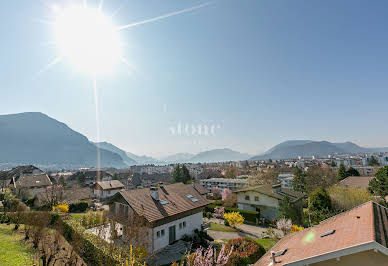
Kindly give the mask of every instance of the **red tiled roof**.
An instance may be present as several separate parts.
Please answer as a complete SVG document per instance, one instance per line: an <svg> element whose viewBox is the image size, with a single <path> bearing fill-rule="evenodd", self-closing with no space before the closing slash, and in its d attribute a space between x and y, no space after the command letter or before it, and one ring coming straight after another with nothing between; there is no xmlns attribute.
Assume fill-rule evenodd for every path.
<svg viewBox="0 0 388 266"><path fill-rule="evenodd" d="M121 195L135 211L139 215L144 216L148 222L154 222L165 218L171 216L191 210L193 210L211 204L196 190L192 186L188 186L182 183L175 183L177 184L165 185L162 188L158 187L159 201L154 200L150 195L150 188L121 191ZM199 201L195 202L186 195L191 195ZM161 201L167 201L168 203L163 205Z"/></svg>
<svg viewBox="0 0 388 266"><path fill-rule="evenodd" d="M376 177L368 176L350 176L342 180L338 183L338 185L346 187L354 187L358 188L367 189L369 185L370 180L374 179Z"/></svg>
<svg viewBox="0 0 388 266"><path fill-rule="evenodd" d="M208 194L210 191L208 189L197 183L193 183L195 184L187 184L187 186L191 186L195 188L194 189L202 195Z"/></svg>
<svg viewBox="0 0 388 266"><path fill-rule="evenodd" d="M282 239L257 262L254 266L268 266L271 262L271 251L278 252L282 250L287 250L284 255L275 258L278 262L274 265L287 265L294 262L303 262L307 259L315 258L349 248L363 245L367 243L380 243L376 247L381 247L388 255L388 209L379 205L374 202L370 201L349 211L340 214L323 221L318 225L287 236ZM320 235L335 229L335 233L322 237Z"/></svg>

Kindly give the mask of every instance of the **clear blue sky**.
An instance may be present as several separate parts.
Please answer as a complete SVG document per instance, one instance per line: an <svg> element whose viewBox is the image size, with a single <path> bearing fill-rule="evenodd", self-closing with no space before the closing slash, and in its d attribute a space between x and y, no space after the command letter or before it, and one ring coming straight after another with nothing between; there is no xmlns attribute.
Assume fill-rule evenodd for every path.
<svg viewBox="0 0 388 266"><path fill-rule="evenodd" d="M101 138L131 152L158 156L181 152L197 152L209 149L227 147L243 152L257 154L284 140L293 139L307 139L337 141L352 141L365 146L388 146L388 52L388 1L342 0L309 1L251 0L219 0L206 7L194 11L124 30L120 34L126 45L124 55L136 70L131 72L124 64L113 76L98 78L101 130ZM66 61L37 76L38 71L58 55L58 47L46 45L53 40L53 29L37 20L52 18L48 4L61 1L27 1L4 1L0 10L1 52L0 68L1 114L31 111L39 111L65 123L92 140L96 139L95 111L91 79L73 70ZM123 4L121 11L114 17L116 25L121 25L158 16L205 2L173 0L163 1L118 0L104 1L103 10L107 15ZM179 122L183 124L220 125L215 130L215 136L178 136L172 134L171 127L177 127Z"/></svg>

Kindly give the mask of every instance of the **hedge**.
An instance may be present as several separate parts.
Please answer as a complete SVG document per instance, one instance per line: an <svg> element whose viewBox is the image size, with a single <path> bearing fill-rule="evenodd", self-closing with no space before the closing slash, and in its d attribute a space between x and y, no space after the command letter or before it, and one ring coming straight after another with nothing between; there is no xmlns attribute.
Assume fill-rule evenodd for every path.
<svg viewBox="0 0 388 266"><path fill-rule="evenodd" d="M76 249L77 253L90 265L115 265L119 264L119 254L118 250L112 250L114 247L99 237L85 230L85 229L79 222L74 219L63 220L63 235L67 241L73 245Z"/></svg>
<svg viewBox="0 0 388 266"><path fill-rule="evenodd" d="M77 203L71 203L69 206L69 212L73 213L84 212L85 212L88 207L88 202L79 202Z"/></svg>

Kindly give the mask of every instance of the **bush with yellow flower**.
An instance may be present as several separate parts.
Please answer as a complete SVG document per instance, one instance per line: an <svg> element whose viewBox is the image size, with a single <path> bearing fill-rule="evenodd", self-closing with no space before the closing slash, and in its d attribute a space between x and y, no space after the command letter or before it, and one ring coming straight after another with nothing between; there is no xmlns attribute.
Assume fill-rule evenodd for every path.
<svg viewBox="0 0 388 266"><path fill-rule="evenodd" d="M244 222L244 217L238 212L229 212L231 213L226 213L224 214L224 218L228 223L229 225L234 227L240 225Z"/></svg>

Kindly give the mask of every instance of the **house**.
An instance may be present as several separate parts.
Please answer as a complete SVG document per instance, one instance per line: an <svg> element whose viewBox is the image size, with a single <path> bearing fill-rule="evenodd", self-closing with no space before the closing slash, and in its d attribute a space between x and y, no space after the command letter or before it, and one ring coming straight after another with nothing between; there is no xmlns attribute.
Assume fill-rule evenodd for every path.
<svg viewBox="0 0 388 266"><path fill-rule="evenodd" d="M247 179L236 179L216 178L212 178L210 179L206 179L200 180L200 184L209 190L210 190L214 187L219 187L217 188L221 191L226 188L227 188L232 191L248 186L248 182Z"/></svg>
<svg viewBox="0 0 388 266"><path fill-rule="evenodd" d="M293 184L294 175L292 174L279 174L277 179L279 183L280 183L282 188L291 189L293 189Z"/></svg>
<svg viewBox="0 0 388 266"><path fill-rule="evenodd" d="M18 195L22 196L22 198L26 199L36 195L41 192L45 192L48 187L52 186L52 183L50 179L47 174L43 173L42 174L20 175L18 178L14 177L13 178L11 182L12 183L15 190Z"/></svg>
<svg viewBox="0 0 388 266"><path fill-rule="evenodd" d="M352 187L356 188L367 189L371 180L375 178L376 177L370 176L350 176L342 180L338 183L339 186L348 187Z"/></svg>
<svg viewBox="0 0 388 266"><path fill-rule="evenodd" d="M309 265L314 266L353 266L357 265L378 266L388 265L388 209L372 201L370 201L359 206L323 221L317 225L289 235L283 238L278 242L264 255L260 259L254 266L280 265L295 266Z"/></svg>
<svg viewBox="0 0 388 266"><path fill-rule="evenodd" d="M55 197L59 201L67 204L76 203L83 201L90 203L93 197L93 192L91 188L87 187L67 189L64 189L60 186L54 186L48 188L47 192L41 192L36 195L34 201L34 207L40 207L46 204L50 199Z"/></svg>
<svg viewBox="0 0 388 266"><path fill-rule="evenodd" d="M290 201L301 208L302 203L302 199L304 196L304 194L300 192L288 189L282 188L279 183L278 185L263 185L254 187L250 187L242 189L235 191L237 198L238 208L243 210L254 211L260 211L260 216L270 220L275 220L278 215L278 210L280 202L286 198L286 197L290 199Z"/></svg>
<svg viewBox="0 0 388 266"><path fill-rule="evenodd" d="M185 235L191 235L196 229L201 231L203 216L203 208L210 203L193 187L180 183L168 185L161 184L157 187L146 188L121 191L112 198L110 209L111 213L120 223L120 219L130 219L133 215L144 218L149 228L150 242L150 253L159 250L180 239Z"/></svg>
<svg viewBox="0 0 388 266"><path fill-rule="evenodd" d="M102 199L113 196L118 192L125 188L125 187L120 181L116 180L113 180L109 181L102 181L96 182L96 183L94 187L94 195L97 197Z"/></svg>

